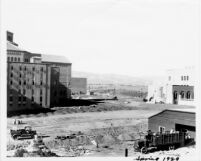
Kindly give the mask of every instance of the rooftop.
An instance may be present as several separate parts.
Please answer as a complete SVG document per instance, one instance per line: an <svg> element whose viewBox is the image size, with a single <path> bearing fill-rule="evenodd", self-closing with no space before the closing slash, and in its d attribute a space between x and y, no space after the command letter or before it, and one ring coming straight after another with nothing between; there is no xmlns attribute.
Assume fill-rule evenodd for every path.
<svg viewBox="0 0 201 161"><path fill-rule="evenodd" d="M170 109L170 111L174 111L185 112L196 113L196 108L188 108L186 109Z"/></svg>
<svg viewBox="0 0 201 161"><path fill-rule="evenodd" d="M47 62L62 63L72 63L64 56L50 55L46 55L42 54L41 56L42 60L42 62Z"/></svg>
<svg viewBox="0 0 201 161"><path fill-rule="evenodd" d="M7 50L11 50L20 51L26 51L22 49L8 41L7 42Z"/></svg>

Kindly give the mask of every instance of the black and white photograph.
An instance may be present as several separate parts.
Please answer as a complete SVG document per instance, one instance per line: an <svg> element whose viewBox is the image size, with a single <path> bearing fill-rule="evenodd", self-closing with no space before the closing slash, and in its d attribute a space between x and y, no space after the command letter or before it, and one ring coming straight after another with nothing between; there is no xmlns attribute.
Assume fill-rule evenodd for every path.
<svg viewBox="0 0 201 161"><path fill-rule="evenodd" d="M195 0L1 0L1 7L1 70L1 149L0 154L3 160L24 157L30 159L42 157L58 159L57 157L68 159L77 158L91 159L95 158L103 159L109 157L134 160L179 161L199 161L198 144L200 135L197 134L199 127L197 114L198 110L199 92L198 79L200 75L199 57L200 58L200 0Z"/></svg>

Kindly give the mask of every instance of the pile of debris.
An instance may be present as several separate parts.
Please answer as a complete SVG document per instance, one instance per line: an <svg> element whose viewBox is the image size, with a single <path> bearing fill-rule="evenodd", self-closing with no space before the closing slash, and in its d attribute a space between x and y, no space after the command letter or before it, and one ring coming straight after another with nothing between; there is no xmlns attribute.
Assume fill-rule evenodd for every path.
<svg viewBox="0 0 201 161"><path fill-rule="evenodd" d="M51 152L49 148L46 147L41 137L38 137L36 134L34 139L30 141L30 143L27 147L23 147L17 148L14 154L14 157L56 157L57 155L55 153Z"/></svg>

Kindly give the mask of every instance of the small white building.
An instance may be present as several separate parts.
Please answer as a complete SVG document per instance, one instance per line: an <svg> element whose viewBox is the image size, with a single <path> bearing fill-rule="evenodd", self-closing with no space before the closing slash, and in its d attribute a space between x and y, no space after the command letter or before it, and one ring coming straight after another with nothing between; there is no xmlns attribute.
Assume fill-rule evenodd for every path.
<svg viewBox="0 0 201 161"><path fill-rule="evenodd" d="M166 93L166 103L184 105L194 105L194 93L195 75L195 68L193 67L185 67L187 68L179 69L172 69L167 71L167 75L165 87Z"/></svg>
<svg viewBox="0 0 201 161"><path fill-rule="evenodd" d="M164 82L153 82L153 84L149 85L148 88L148 94L147 98L149 103L163 103L161 102L165 103L165 95L164 86Z"/></svg>
<svg viewBox="0 0 201 161"><path fill-rule="evenodd" d="M186 68L179 69L175 69L167 70L167 72L166 77L164 82L155 81L152 85L148 86L148 96L147 98L149 103L158 103L163 102L169 104L189 105L193 106L195 105L194 98L194 94L195 74L195 68L193 67L184 67Z"/></svg>

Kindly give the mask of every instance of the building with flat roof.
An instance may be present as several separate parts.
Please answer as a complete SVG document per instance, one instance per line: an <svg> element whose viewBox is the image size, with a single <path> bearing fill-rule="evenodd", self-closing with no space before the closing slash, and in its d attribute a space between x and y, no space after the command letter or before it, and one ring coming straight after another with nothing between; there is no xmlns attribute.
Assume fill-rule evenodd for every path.
<svg viewBox="0 0 201 161"><path fill-rule="evenodd" d="M193 106L195 105L194 96L195 73L195 68L193 67L184 67L186 68L176 69L172 69L167 71L166 78L164 82L160 82L160 83L155 82L151 85L148 88L148 101L154 103L159 102L163 102L169 104L187 105L191 105Z"/></svg>
<svg viewBox="0 0 201 161"><path fill-rule="evenodd" d="M42 107L49 108L54 106L58 106L65 103L69 99L71 98L71 65L70 61L65 58L61 56L45 55L34 53L29 52L22 49L13 41L13 35L11 32L7 32L7 94L7 98L8 112L15 111L19 111L27 109L33 109Z"/></svg>
<svg viewBox="0 0 201 161"><path fill-rule="evenodd" d="M194 98L194 94L195 76L195 68L193 67L186 67L182 69L172 69L167 71L167 75L165 88L166 92L166 103L176 104L183 105L195 105Z"/></svg>
<svg viewBox="0 0 201 161"><path fill-rule="evenodd" d="M169 131L173 129L176 131L182 131L187 130L192 138L196 139L196 122L195 117L196 114L195 109L170 109L172 110L166 109L148 118L148 129L154 132L162 132Z"/></svg>

